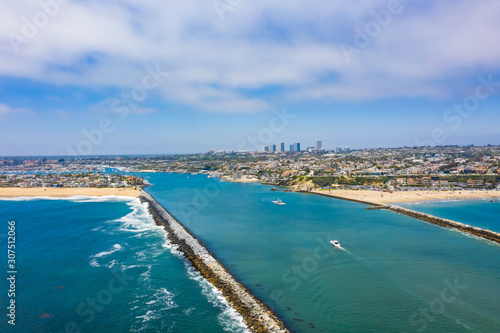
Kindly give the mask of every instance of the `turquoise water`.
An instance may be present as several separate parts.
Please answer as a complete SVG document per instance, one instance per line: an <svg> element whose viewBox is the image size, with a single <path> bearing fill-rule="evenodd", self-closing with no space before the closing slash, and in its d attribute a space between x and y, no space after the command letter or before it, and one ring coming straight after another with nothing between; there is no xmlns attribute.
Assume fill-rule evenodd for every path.
<svg viewBox="0 0 500 333"><path fill-rule="evenodd" d="M146 213L145 207L136 199L119 200L115 198L93 199L81 197L73 200L58 200L0 201L0 215L2 222L1 248L6 248L7 221L15 220L17 224L17 281L16 285L17 323L15 328L7 324L3 311L0 332L215 332L243 332L241 319L199 274L194 271L169 243L162 228L157 227ZM0 288L2 294L0 305L2 309L7 308L7 284L2 277ZM6 271L6 256L2 260L2 271Z"/></svg>
<svg viewBox="0 0 500 333"><path fill-rule="evenodd" d="M366 210L364 205L320 196L269 191L269 187L255 184L222 183L202 176L152 174L148 178L154 185L148 189L156 198L204 242L207 246L236 277L278 313L293 331L304 332L497 332L500 325L500 246L425 223L409 217L382 210ZM329 239L338 239L344 249L333 249L328 244ZM280 197L288 205L279 207L271 202Z"/></svg>
<svg viewBox="0 0 500 333"><path fill-rule="evenodd" d="M198 175L143 174L155 185L146 189L205 243L231 273L274 310L294 332L497 332L500 325L500 246L388 211L368 210L361 204L313 195L269 191L270 187L256 184L224 183ZM84 332L242 332L241 319L169 244L162 229L155 226L142 205L135 199L124 200L76 198L72 200L0 201L0 216L4 230L0 230L0 247L5 248L7 221L13 219L18 223L18 325L15 332L64 332L67 322L74 322ZM331 239L339 240L343 249L334 249L328 244ZM279 197L288 205L279 207L271 202ZM98 302L93 316L88 302L94 299ZM13 332L2 320L0 331ZM8 289L2 278L0 292ZM2 296L0 306L5 309L6 299ZM125 278L126 285L114 285Z"/></svg>
<svg viewBox="0 0 500 333"><path fill-rule="evenodd" d="M500 232L500 202L496 199L486 199L482 200L450 201L430 202L398 204L407 208L463 223L482 228L488 229L496 232Z"/></svg>

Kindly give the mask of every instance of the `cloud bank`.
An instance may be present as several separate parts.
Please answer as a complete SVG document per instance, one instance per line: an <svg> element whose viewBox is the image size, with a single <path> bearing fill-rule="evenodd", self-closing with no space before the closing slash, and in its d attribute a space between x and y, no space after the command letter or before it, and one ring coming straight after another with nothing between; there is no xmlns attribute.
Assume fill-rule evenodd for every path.
<svg viewBox="0 0 500 333"><path fill-rule="evenodd" d="M164 101L188 106L197 110L213 112L256 112L272 108L265 96L271 92L275 98L285 100L324 100L355 101L399 97L446 98L459 88L466 90L478 74L478 69L489 73L498 71L500 64L500 44L498 38L500 27L500 2L492 0L478 2L445 0L437 2L413 1L307 1L291 0L286 2L271 0L142 1L119 0L102 2L90 0L42 0L38 1L4 1L0 7L0 76L11 78L24 78L39 82L95 88L110 87L127 89L141 82L146 66L158 66L169 73L169 80L156 91Z"/></svg>

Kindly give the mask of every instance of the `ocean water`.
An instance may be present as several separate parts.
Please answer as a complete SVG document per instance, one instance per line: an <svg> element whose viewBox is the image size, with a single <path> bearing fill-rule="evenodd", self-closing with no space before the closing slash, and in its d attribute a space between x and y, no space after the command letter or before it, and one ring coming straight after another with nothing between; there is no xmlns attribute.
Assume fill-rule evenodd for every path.
<svg viewBox="0 0 500 333"><path fill-rule="evenodd" d="M142 174L154 185L146 189L208 246L232 274L275 311L293 332L497 332L500 325L500 246L492 243L388 211L365 209L366 205L314 195L269 191L270 187L257 184L224 183L201 175L159 174ZM6 248L7 220L17 221L18 276L17 287L17 326L14 330L1 320L0 332L65 332L65 326L73 322L84 332L244 332L241 318L223 300L219 293L193 270L168 242L162 229L156 226L137 199L119 200L115 198L94 199L81 197L70 200L0 200L0 217L4 230L0 230L0 247ZM330 239L339 239L342 249L331 248ZM278 197L288 205L279 207L271 202ZM9 289L3 278L0 283L0 293ZM0 306L5 309L7 300L2 296Z"/></svg>
<svg viewBox="0 0 500 333"><path fill-rule="evenodd" d="M456 200L433 202L403 203L398 205L414 210L448 219L497 232L500 232L500 201L497 199L484 199L482 200L470 200L460 201Z"/></svg>
<svg viewBox="0 0 500 333"><path fill-rule="evenodd" d="M154 185L146 189L205 243L231 273L274 310L294 332L498 332L500 324L500 245L425 223L406 216L383 210L366 210L366 205L319 196L298 193L270 192L270 187L256 184L223 183L201 175L163 174L150 174L146 176ZM340 241L342 249L332 248L328 243L332 238ZM278 206L271 202L277 198L283 199L287 206Z"/></svg>
<svg viewBox="0 0 500 333"><path fill-rule="evenodd" d="M246 332L242 319L210 284L200 276L170 244L163 229L155 225L138 199L98 198L76 197L70 200L0 200L0 248L6 249L7 221L16 220L17 279L16 284L16 327L8 326L5 314L8 286L3 273L0 285L2 316L0 323L0 332L207 332ZM3 249L2 273L6 272L7 254Z"/></svg>

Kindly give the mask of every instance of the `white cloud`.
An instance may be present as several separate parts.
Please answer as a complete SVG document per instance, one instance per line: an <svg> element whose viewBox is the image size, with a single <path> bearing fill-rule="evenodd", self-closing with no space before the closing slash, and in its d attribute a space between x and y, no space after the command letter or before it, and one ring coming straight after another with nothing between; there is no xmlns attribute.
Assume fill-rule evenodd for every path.
<svg viewBox="0 0 500 333"><path fill-rule="evenodd" d="M0 75L27 78L39 81L99 88L103 86L129 88L141 82L146 65L158 65L172 75L159 90L165 100L213 112L249 112L270 109L269 104L254 92L271 87L279 87L276 98L356 100L400 96L446 97L450 92L447 81L458 78L466 80L477 75L477 68L493 73L500 68L500 44L497 37L500 30L500 4L494 0L477 2L448 0L434 3L405 3L403 12L392 17L391 22L348 64L339 46L341 42L353 44L356 27L363 29L373 18L371 12L386 9L388 1L305 1L247 0L226 15L224 21L220 21L210 1L189 0L176 2L148 1L137 2L121 0L112 2L74 1L60 6L58 13L26 44L19 45L19 53L14 52L7 38L0 42ZM23 16L30 19L42 10L37 2L12 2L0 4L0 34L21 33Z"/></svg>
<svg viewBox="0 0 500 333"><path fill-rule="evenodd" d="M34 115L35 113L31 110L24 108L15 108L3 103L0 103L0 120L3 120L7 118L7 117L11 117L21 115Z"/></svg>

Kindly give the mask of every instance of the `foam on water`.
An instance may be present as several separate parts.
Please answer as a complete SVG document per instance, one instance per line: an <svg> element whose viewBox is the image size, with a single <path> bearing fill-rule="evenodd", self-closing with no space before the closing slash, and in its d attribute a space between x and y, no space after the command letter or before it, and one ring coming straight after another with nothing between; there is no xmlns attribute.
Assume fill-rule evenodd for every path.
<svg viewBox="0 0 500 333"><path fill-rule="evenodd" d="M156 231L160 232L164 230L164 228L155 224L148 212L148 203L141 203L139 198L135 198L131 201L126 204L132 208L132 212L121 218L113 221L114 222L118 222L123 224L119 230L122 231L137 233L142 233L148 231Z"/></svg>
<svg viewBox="0 0 500 333"><path fill-rule="evenodd" d="M75 202L129 202L138 198L127 196L117 196L113 195L105 196L91 196L75 195L77 196L61 197L40 196L30 197L24 196L4 198L0 198L1 201L26 201L47 200L65 200Z"/></svg>
<svg viewBox="0 0 500 333"><path fill-rule="evenodd" d="M201 276L201 274L193 268L187 260L186 261L185 265L190 279L197 281L202 288L202 294L216 307L220 308L223 312L218 315L219 322L225 331L230 332L250 333L251 332L246 325L243 318L228 302L221 292L207 280Z"/></svg>
<svg viewBox="0 0 500 333"><path fill-rule="evenodd" d="M95 267L100 267L100 265L96 259L93 259L89 262L90 266Z"/></svg>
<svg viewBox="0 0 500 333"><path fill-rule="evenodd" d="M202 288L202 294L216 307L223 311L218 316L219 322L226 332L250 332L246 326L242 317L235 309L230 306L220 291L212 285L197 272L179 250L177 245L171 243L164 228L155 224L148 211L148 203L141 203L139 199L135 198L127 203L133 210L122 218L112 221L120 223L119 231L135 233L131 238L144 238L146 243L149 237L158 236L163 239L163 244L150 243L140 249L129 249L135 253L131 258L136 262L146 262L150 263L152 259L167 251L184 261L190 279L196 280ZM161 317L161 313L179 306L174 301L174 294L165 288L153 289L151 278L152 271L157 264L136 265L129 262L121 265L122 269L137 267L147 267L147 270L140 274L141 291L147 290L146 294L142 293L136 295L136 299L132 303L131 311L138 312L135 318L139 320L131 329L131 331L142 331L148 329L148 324ZM191 307L186 315L190 314L195 309Z"/></svg>
<svg viewBox="0 0 500 333"><path fill-rule="evenodd" d="M168 311L179 306L174 300L176 296L174 292L168 290L152 277L155 270L162 262L161 255L167 251L184 262L187 272L188 278L197 281L202 289L202 293L213 306L221 310L217 318L224 331L231 332L249 332L240 314L228 304L222 293L206 280L195 270L175 245L168 240L167 233L163 227L156 225L149 213L147 203L141 203L139 198L114 196L99 197L85 196L74 196L65 198L49 197L30 197L0 198L0 200L10 201L63 200L79 203L100 202L124 202L130 207L131 211L121 218L109 221L102 225L93 228L92 231L109 233L114 235L123 234L126 238L121 238L118 243L103 251L94 254L89 257L89 265L93 267L105 267L109 269L118 269L123 271L135 268L141 268L145 270L139 275L138 284L133 301L129 304L132 317L138 319L129 329L135 332L153 330L170 331L175 325L175 321L171 321L165 319L173 315ZM191 307L180 311L187 316L191 315L196 307ZM141 238L139 243L125 240Z"/></svg>
<svg viewBox="0 0 500 333"><path fill-rule="evenodd" d="M91 256L91 258L99 258L107 256L113 253L121 250L122 248L123 247L119 244L114 244L112 248L113 249L107 250L109 251L104 251Z"/></svg>

